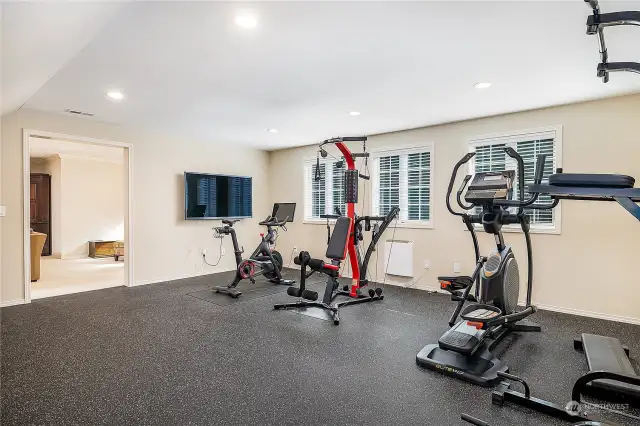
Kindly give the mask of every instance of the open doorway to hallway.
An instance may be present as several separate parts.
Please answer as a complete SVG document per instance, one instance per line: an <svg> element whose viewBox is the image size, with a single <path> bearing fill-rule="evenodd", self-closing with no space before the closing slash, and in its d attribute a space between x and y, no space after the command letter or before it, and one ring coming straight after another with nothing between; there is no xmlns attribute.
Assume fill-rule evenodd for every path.
<svg viewBox="0 0 640 426"><path fill-rule="evenodd" d="M107 146L45 136L29 136L29 215L31 299L35 299L125 285L125 264L127 260L127 248L125 244L125 224L127 208L127 175L125 147Z"/></svg>

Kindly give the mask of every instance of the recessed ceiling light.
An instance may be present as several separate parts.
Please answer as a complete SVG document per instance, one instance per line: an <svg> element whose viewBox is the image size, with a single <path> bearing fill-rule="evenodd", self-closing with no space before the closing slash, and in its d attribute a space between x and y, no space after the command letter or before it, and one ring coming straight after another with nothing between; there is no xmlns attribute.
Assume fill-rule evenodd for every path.
<svg viewBox="0 0 640 426"><path fill-rule="evenodd" d="M278 133L278 130L274 128L270 128L266 130L269 132L272 133Z"/></svg>
<svg viewBox="0 0 640 426"><path fill-rule="evenodd" d="M117 102L122 101L125 99L125 95L123 91L115 89L113 89L105 92L105 96L109 99Z"/></svg>
<svg viewBox="0 0 640 426"><path fill-rule="evenodd" d="M474 86L477 89L485 89L491 87L492 83L490 82L481 82L474 84Z"/></svg>
<svg viewBox="0 0 640 426"><path fill-rule="evenodd" d="M255 16L248 14L240 14L235 17L235 18L234 22L239 26L243 28L248 28L246 29L255 28L257 25L257 19Z"/></svg>
<svg viewBox="0 0 640 426"><path fill-rule="evenodd" d="M354 116L359 116L361 113L357 111L351 111L350 110L349 115Z"/></svg>

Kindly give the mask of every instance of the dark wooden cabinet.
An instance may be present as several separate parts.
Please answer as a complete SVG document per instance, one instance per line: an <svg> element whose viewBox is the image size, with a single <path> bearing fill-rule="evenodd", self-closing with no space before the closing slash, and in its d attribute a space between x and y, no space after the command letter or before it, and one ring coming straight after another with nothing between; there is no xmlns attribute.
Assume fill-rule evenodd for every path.
<svg viewBox="0 0 640 426"><path fill-rule="evenodd" d="M42 255L46 256L51 255L52 251L51 218L51 176L47 174L36 173L32 173L30 177L30 226L34 231L43 233L48 235L43 248Z"/></svg>

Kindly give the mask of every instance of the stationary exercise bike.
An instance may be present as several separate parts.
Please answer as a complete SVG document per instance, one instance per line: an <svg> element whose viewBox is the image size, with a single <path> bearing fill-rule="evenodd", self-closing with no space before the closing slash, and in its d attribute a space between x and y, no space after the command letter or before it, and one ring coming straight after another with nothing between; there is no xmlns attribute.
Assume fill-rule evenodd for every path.
<svg viewBox="0 0 640 426"><path fill-rule="evenodd" d="M228 220L221 220L224 226L214 228L217 238L224 238L225 234L231 236L237 267L236 274L233 281L227 286L214 286L215 293L225 293L235 299L243 293L236 287L243 279L249 279L254 285L256 276L262 275L274 284L292 286L296 281L283 278L281 272L283 265L283 257L275 248L278 233L277 229L282 229L286 231L286 223L293 221L295 210L295 203L276 203L273 207L272 214L259 224L267 227L267 234L261 233L261 242L248 259L242 259L243 248L239 246L235 230L232 226L240 219Z"/></svg>
<svg viewBox="0 0 640 426"><path fill-rule="evenodd" d="M442 289L451 293L452 300L459 302L449 321L450 329L442 335L437 344L426 345L418 354L416 358L417 365L484 386L492 386L499 381L498 373L509 371L506 365L490 352L507 333L514 331L540 332L540 326L525 319L537 310L531 303L532 279L532 252L529 231L529 218L524 212L524 207L539 209L551 208L551 205L534 205L539 195L535 194L524 200L524 161L513 148L505 148L506 154L515 159L518 165L518 180L519 200L512 200L515 172L511 170L496 172L477 172L465 195L466 205L460 198L472 176L467 174L457 194L457 202L462 209L468 211L478 207L483 210L478 215L454 211L449 200L457 173L459 168L473 157L475 153L466 154L455 166L448 187L446 205L451 213L462 218L472 237L477 263L471 276L446 276L438 277ZM502 225L519 224L524 234L527 248L528 274L526 305L523 310L517 311L520 281L518 264L511 247L505 244L501 230ZM480 256L474 224L481 224L486 232L495 236L496 249L487 257ZM545 155L538 155L534 183L541 183L544 166ZM510 207L517 207L516 214L509 211ZM474 302L464 308L466 301ZM475 286L476 290L472 296L471 289Z"/></svg>

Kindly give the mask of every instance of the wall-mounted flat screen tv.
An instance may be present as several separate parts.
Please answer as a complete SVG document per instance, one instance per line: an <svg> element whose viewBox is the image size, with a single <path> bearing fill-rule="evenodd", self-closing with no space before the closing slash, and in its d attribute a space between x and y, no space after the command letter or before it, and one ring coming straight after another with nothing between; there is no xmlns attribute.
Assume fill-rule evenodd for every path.
<svg viewBox="0 0 640 426"><path fill-rule="evenodd" d="M252 177L222 175L185 172L184 178L185 182L185 219L189 220L202 219L245 218L252 217Z"/></svg>

